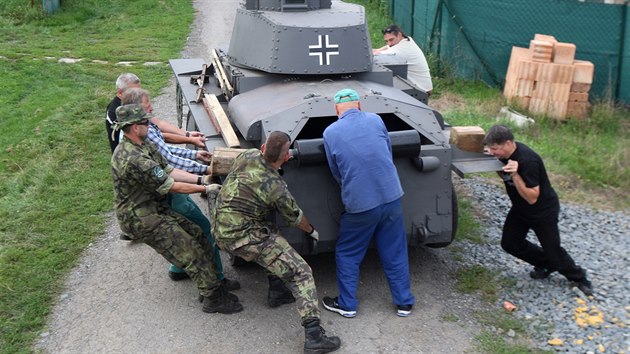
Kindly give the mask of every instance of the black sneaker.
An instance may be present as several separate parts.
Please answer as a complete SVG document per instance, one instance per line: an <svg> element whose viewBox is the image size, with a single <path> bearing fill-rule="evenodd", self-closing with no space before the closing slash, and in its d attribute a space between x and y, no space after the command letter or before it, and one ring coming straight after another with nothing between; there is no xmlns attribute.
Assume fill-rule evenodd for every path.
<svg viewBox="0 0 630 354"><path fill-rule="evenodd" d="M580 290L587 296L593 296L594 294L592 284L590 281L585 278L584 279L578 282L577 281L577 286L579 290Z"/></svg>
<svg viewBox="0 0 630 354"><path fill-rule="evenodd" d="M345 310L340 307L337 301L338 299L337 297L333 298L329 297L324 297L322 301L322 303L325 309L329 310L329 311L337 313L344 317L348 318L352 318L356 316L356 311L350 310Z"/></svg>
<svg viewBox="0 0 630 354"><path fill-rule="evenodd" d="M407 317L410 315L411 315L413 305L398 305L397 308L397 315L400 317Z"/></svg>
<svg viewBox="0 0 630 354"><path fill-rule="evenodd" d="M241 288L241 286L239 282L235 280L231 280L227 278L225 278L221 280L221 284L224 288L224 289L228 291L232 291L237 290Z"/></svg>
<svg viewBox="0 0 630 354"><path fill-rule="evenodd" d="M191 277L186 273L184 272L175 272L169 271L169 278L174 281L178 281L188 279Z"/></svg>
<svg viewBox="0 0 630 354"><path fill-rule="evenodd" d="M534 269L529 273L531 278L534 279L544 279L548 277L555 271L544 268L534 267Z"/></svg>

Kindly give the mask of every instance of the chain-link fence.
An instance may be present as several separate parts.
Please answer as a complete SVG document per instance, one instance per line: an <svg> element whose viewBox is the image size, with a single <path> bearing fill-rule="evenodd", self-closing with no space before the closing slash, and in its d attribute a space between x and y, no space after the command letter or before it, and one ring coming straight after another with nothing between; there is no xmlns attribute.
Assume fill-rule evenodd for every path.
<svg viewBox="0 0 630 354"><path fill-rule="evenodd" d="M446 65L459 77L480 79L497 86L503 86L512 46L529 47L529 42L536 33L552 35L560 42L574 43L577 48L575 59L592 61L595 66L595 75L590 97L612 99L630 103L630 29L627 24L630 19L628 0L611 0L589 1L567 0L388 0L391 17L425 50L434 53L442 65Z"/></svg>

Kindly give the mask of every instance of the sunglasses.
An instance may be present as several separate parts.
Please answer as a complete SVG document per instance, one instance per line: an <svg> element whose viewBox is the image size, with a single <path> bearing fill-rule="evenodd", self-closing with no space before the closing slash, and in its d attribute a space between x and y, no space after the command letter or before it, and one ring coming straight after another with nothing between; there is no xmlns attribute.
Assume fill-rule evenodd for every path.
<svg viewBox="0 0 630 354"><path fill-rule="evenodd" d="M150 122L148 121L150 120L143 120L143 121L135 123L137 125L143 125L148 126Z"/></svg>
<svg viewBox="0 0 630 354"><path fill-rule="evenodd" d="M382 34L389 34L393 33L395 35L400 32L400 28L399 28L396 26L389 26L382 30Z"/></svg>

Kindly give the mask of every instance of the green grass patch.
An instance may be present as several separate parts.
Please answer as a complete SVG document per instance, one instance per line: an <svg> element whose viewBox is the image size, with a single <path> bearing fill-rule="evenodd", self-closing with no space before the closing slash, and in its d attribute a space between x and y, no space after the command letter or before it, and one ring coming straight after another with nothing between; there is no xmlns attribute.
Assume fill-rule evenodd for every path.
<svg viewBox="0 0 630 354"><path fill-rule="evenodd" d="M497 295L498 285L494 273L479 265L475 265L470 267L466 267L458 270L455 275L456 281L456 287L458 291L465 293L476 293L480 295L483 300L489 303L493 303L497 301Z"/></svg>
<svg viewBox="0 0 630 354"><path fill-rule="evenodd" d="M458 226L456 236L456 240L467 240L476 244L484 244L486 242L481 233L481 226L477 220L474 213L474 209L470 200L462 198L458 198L458 209L459 213L458 218Z"/></svg>
<svg viewBox="0 0 630 354"><path fill-rule="evenodd" d="M147 0L126 1L64 0L60 11L53 15L44 16L39 8L29 8L30 1L7 0L0 3L0 56L0 74L3 79L0 95L0 208L0 352L30 352L34 341L45 324L52 305L59 294L65 277L87 245L102 233L105 220L113 205L109 148L104 127L105 108L115 93L115 79L121 72L130 71L139 75L143 81L143 86L153 92L165 86L172 74L165 62L178 56L188 34L193 12L190 1L168 0L159 1ZM113 64L122 60L159 61L164 65L121 67ZM79 64L60 64L56 59L63 57L85 58ZM92 59L107 60L109 64L92 63Z"/></svg>

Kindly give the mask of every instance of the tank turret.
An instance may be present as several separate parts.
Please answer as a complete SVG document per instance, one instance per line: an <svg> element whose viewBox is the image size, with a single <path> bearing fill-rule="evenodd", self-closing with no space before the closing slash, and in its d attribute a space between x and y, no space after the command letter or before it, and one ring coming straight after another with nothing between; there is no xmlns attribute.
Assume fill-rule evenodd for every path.
<svg viewBox="0 0 630 354"><path fill-rule="evenodd" d="M245 7L237 11L231 40L227 56L229 63L236 66L260 70L269 73L311 75L356 73L372 70L372 53L366 19L363 7L354 4L338 2L333 9L329 0L254 0L246 2Z"/></svg>

